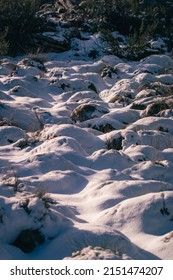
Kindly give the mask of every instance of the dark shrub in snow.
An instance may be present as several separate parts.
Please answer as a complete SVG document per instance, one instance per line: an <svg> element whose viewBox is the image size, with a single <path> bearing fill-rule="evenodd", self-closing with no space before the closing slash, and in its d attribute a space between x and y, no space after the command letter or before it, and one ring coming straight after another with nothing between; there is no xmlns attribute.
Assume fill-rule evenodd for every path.
<svg viewBox="0 0 173 280"><path fill-rule="evenodd" d="M36 15L40 8L40 5L44 2L40 0L15 0L17 1L9 0L0 0L0 38L3 37L3 44L4 45L0 44L0 54L7 53L14 55L18 52L25 53L23 52L31 51L34 42L32 35L35 33L40 32L44 25L42 19Z"/></svg>
<svg viewBox="0 0 173 280"><path fill-rule="evenodd" d="M37 246L43 244L45 240L45 239L42 233L37 229L33 230L34 229L25 229L27 230L22 230L16 239L12 244L13 245L21 249L23 252L28 253L32 252Z"/></svg>

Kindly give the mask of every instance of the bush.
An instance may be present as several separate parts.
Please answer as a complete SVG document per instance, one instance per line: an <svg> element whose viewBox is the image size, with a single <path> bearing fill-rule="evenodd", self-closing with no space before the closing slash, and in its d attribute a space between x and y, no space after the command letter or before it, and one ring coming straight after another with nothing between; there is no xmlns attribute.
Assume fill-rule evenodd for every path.
<svg viewBox="0 0 173 280"><path fill-rule="evenodd" d="M0 0L0 37L1 41L0 48L0 54L7 54L14 55L18 53L24 53L28 51L28 50L32 50L34 42L33 34L39 32L43 29L44 25L43 19L37 16L37 12L39 11L40 5L44 2L40 0Z"/></svg>
<svg viewBox="0 0 173 280"><path fill-rule="evenodd" d="M49 194L47 193L46 192L45 188L41 187L39 188L33 193L34 197L36 197L40 199L42 202L43 200L44 205L46 209L49 209L51 205L55 203L55 201L51 198Z"/></svg>
<svg viewBox="0 0 173 280"><path fill-rule="evenodd" d="M111 30L111 26L114 25L115 15L117 12L117 5L120 6L120 2L122 6L124 1L114 0L87 0L82 2L81 9L80 8L81 17L92 22L93 28L97 31L104 28L108 28L108 26Z"/></svg>
<svg viewBox="0 0 173 280"><path fill-rule="evenodd" d="M123 53L121 48L120 45L119 39L115 36L108 30L104 29L102 29L101 32L101 38L103 42L103 49L106 53L115 55L121 57L122 57Z"/></svg>
<svg viewBox="0 0 173 280"><path fill-rule="evenodd" d="M138 33L135 31L134 33L129 35L128 38L128 42L127 49L128 53L127 54L127 58L130 59L137 60L142 58L145 57L145 54L148 42L150 38L149 36L149 32L145 31L147 32L142 33Z"/></svg>
<svg viewBox="0 0 173 280"><path fill-rule="evenodd" d="M82 2L79 13L84 20L84 23L90 23L90 29L94 31L100 31L103 29L110 32L115 31L115 30L127 37L129 44L129 51L133 50L132 51L132 58L140 58L141 55L140 50L145 48L147 39L153 38L155 39L161 36L165 38L167 42L168 50L171 50L173 47L173 20L172 16L173 12L173 6L170 1L160 0L155 1L153 0L145 0L141 1L137 0L87 0ZM117 45L115 41L116 49Z"/></svg>
<svg viewBox="0 0 173 280"><path fill-rule="evenodd" d="M110 31L117 30L121 33L124 34L128 34L129 30L134 26L139 25L140 19L137 18L132 15L135 13L139 4L137 4L138 1L116 0L85 0L87 1L82 1L82 5L80 10L83 18L89 20L93 25L97 31L101 29L109 29Z"/></svg>
<svg viewBox="0 0 173 280"><path fill-rule="evenodd" d="M39 229L24 229L26 230L22 230L19 235L18 235L16 239L12 244L14 246L20 248L23 252L28 253L30 253L36 249L36 247L43 244L45 240L45 238L44 236Z"/></svg>
<svg viewBox="0 0 173 280"><path fill-rule="evenodd" d="M6 54L8 53L9 45L5 38L6 38L8 31L7 29L5 30L1 33L0 34L0 55Z"/></svg>

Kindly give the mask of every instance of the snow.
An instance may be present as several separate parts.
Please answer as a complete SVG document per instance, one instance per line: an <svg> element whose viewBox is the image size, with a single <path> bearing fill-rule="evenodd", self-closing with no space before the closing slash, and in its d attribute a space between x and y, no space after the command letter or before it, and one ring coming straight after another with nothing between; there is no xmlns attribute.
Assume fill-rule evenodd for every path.
<svg viewBox="0 0 173 280"><path fill-rule="evenodd" d="M43 64L28 57L2 58L0 66L0 225L0 259L142 259L173 259L172 245L173 239L173 174L173 124L171 99L173 79L173 59L167 55L152 55L140 61L124 61L113 55L103 55L94 60L84 55L84 51L88 52L91 44L97 37L92 38L88 35L90 39L83 41L82 46L80 40L73 42L81 49L75 57L75 49L62 53L43 54L44 59ZM44 243L35 247L32 252L25 252L15 246L15 242L20 233L27 230L36 230L44 236ZM160 100L168 105L158 112L147 109L150 104L158 104ZM112 77L101 75L105 68L112 71Z"/></svg>
<svg viewBox="0 0 173 280"><path fill-rule="evenodd" d="M159 37L157 40L151 40L150 43L151 48L158 49L163 49L161 48L166 47L165 44L165 43L162 38Z"/></svg>

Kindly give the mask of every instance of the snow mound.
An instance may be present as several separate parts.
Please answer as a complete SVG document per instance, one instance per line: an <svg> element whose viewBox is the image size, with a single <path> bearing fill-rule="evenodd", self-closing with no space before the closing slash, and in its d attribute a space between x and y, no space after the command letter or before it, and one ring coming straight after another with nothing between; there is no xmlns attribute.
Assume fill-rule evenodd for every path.
<svg viewBox="0 0 173 280"><path fill-rule="evenodd" d="M0 219L0 259L83 259L87 260L162 259L173 259L172 244L173 206L173 104L172 100L173 88L173 59L167 55L152 55L140 61L124 61L115 56L107 55L93 59L85 55L98 37L90 38L86 40L73 39L73 49L63 53L46 53L42 61L29 57L2 58L0 68ZM76 56L75 45L79 49Z"/></svg>

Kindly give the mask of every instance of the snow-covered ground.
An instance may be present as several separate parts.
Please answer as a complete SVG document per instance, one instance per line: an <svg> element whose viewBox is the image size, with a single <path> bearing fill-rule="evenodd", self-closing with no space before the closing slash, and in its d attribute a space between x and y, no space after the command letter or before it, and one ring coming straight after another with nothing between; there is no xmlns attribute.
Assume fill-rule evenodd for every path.
<svg viewBox="0 0 173 280"><path fill-rule="evenodd" d="M0 226L0 259L67 259L71 258L76 259L173 259L173 108L173 60L168 55L152 55L139 62L126 62L115 56L105 55L94 60L87 58L74 50L59 54L54 53L28 57L2 58L0 62Z"/></svg>

